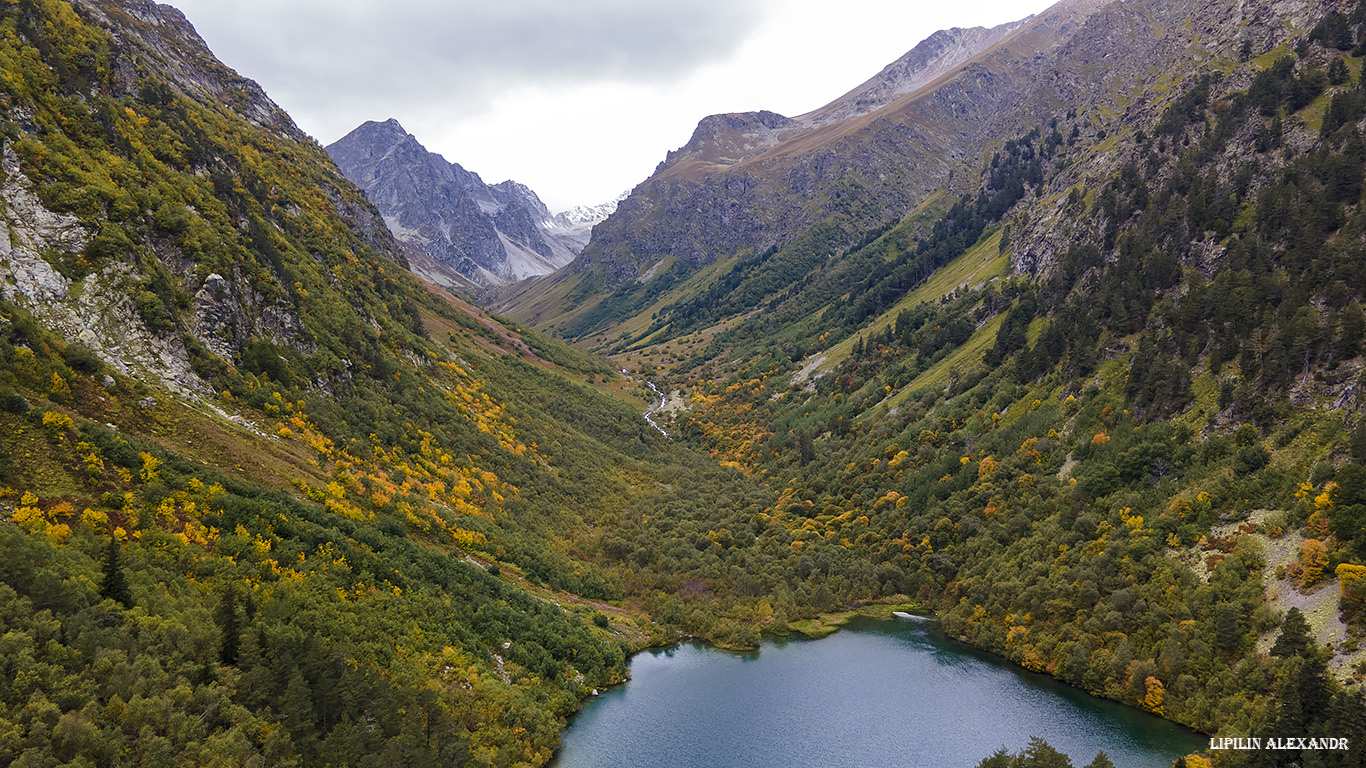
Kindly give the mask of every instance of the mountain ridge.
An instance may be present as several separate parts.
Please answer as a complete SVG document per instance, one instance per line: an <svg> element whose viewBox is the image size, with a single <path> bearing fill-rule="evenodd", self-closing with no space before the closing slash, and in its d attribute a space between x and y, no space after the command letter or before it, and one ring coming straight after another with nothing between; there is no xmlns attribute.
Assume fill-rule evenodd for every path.
<svg viewBox="0 0 1366 768"><path fill-rule="evenodd" d="M0 7L0 168L0 211L10 231L0 250L0 571L0 762L55 765L370 764L384 756L434 765L544 764L552 758L565 717L593 690L624 679L626 653L658 636L635 612L611 606L617 580L581 558L592 542L572 543L591 501L594 517L636 495L627 484L666 468L714 471L672 447L637 416L610 365L421 284L376 208L261 90L217 61L179 11L138 0L22 0Z"/></svg>
<svg viewBox="0 0 1366 768"><path fill-rule="evenodd" d="M554 217L531 188L511 180L489 186L476 174L429 152L393 118L381 123L369 120L326 148L343 172L361 187L382 212L390 229L412 251L420 251L415 260L428 280L449 286L495 286L549 273L571 262L586 244L594 221L573 221Z"/></svg>
<svg viewBox="0 0 1366 768"><path fill-rule="evenodd" d="M901 94L874 110L834 122L808 124L767 112L704 117L688 144L674 152L609 216L571 270L602 270L608 291L635 279L651 264L668 255L692 264L705 264L715 256L758 252L819 221L849 221L854 230L884 224L908 212L943 184L952 188L980 162L1003 127L1045 124L1067 102L1090 104L1094 121L1123 111L1154 73L1180 70L1213 56L1200 43L1223 40L1226 49L1244 38L1243 28L1257 31L1259 47L1289 33L1271 19L1303 19L1315 10L1310 2L1271 3L1182 2L1115 3L1089 1L1060 3L1032 18L977 33L977 42L945 60L944 72L915 91ZM942 47L942 38L933 37L899 60L934 60L929 52ZM840 106L869 86L867 82L826 107L803 116L840 115ZM1204 26L1181 32L1181 20L1199 17ZM1108 59L1110 52L1124 48L1124 61Z"/></svg>
<svg viewBox="0 0 1366 768"><path fill-rule="evenodd" d="M610 284L630 274L632 264L671 252L683 260L705 262L708 252L730 253L745 246L759 250L782 241L784 233L835 215L850 216L861 226L879 224L912 208L955 167L974 161L976 154L955 147L969 130L963 120L965 103L984 115L1005 112L1002 75L974 61L1012 41L1021 44L1021 35L1066 35L1075 23L1107 3L1065 3L1035 17L988 30L959 30L957 50L946 46L945 35L932 36L883 71L895 70L901 62L918 64L909 86L920 86L907 93L898 93L894 77L885 96L870 103L871 110L849 109L847 103L888 80L881 73L830 104L797 119L758 116L758 126L769 133L731 163L711 164L696 142L713 126L735 120L722 115L705 118L689 144L671 155L651 177L608 220L575 269L587 269L597 259L607 267ZM848 190L830 189L823 178L856 179L868 210L849 210ZM917 101L940 116L934 124L897 115ZM742 128L756 119L747 118L729 141L742 147L749 140ZM685 225L685 231L672 231L655 220ZM730 224L736 219L751 222L738 229ZM704 212L702 217L685 213L692 208ZM952 98L945 95L950 86L958 88ZM773 128L789 130L773 136Z"/></svg>

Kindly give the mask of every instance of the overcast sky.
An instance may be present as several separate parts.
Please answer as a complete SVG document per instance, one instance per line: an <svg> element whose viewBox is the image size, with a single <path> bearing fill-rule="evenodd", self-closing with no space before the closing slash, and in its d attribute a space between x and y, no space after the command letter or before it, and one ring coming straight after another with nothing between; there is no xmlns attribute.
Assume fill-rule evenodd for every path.
<svg viewBox="0 0 1366 768"><path fill-rule="evenodd" d="M697 122L708 114L768 109L791 117L822 106L869 78L939 28L995 25L1040 12L1055 0L845 0L839 4L819 0L169 0L183 11L222 61L256 81L315 139L328 145L365 121L395 118L425 146L493 183L512 178L533 188L553 211L607 201L645 179L668 151L685 144Z"/></svg>

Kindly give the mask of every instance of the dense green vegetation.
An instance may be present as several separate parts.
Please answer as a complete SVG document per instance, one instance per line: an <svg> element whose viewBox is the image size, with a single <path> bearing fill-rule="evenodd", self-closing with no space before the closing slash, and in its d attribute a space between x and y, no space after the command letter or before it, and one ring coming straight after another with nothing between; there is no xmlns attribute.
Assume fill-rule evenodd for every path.
<svg viewBox="0 0 1366 768"><path fill-rule="evenodd" d="M1040 739L1034 739L1027 748L1016 754L1010 754L1004 748L978 764L976 768L1073 768L1073 762L1064 754L1059 752ZM1113 768L1113 764L1102 750L1085 768Z"/></svg>
<svg viewBox="0 0 1366 768"><path fill-rule="evenodd" d="M1287 571L1305 589L1327 580L1351 626L1338 654L1354 650L1361 634L1361 432L1352 393L1360 381L1363 97L1360 65L1315 38L1253 76L1245 91L1218 75L1194 79L1148 127L1110 139L1111 170L1092 186L1073 174L1105 134L1076 113L1006 144L985 171L979 193L963 197L933 226L906 222L830 259L817 231L755 259L742 259L716 286L655 319L664 339L735 316L729 296L754 288L743 303L766 311L733 324L660 379L690 392L693 409L679 423L683 437L774 487L778 499L760 510L709 500L688 520L686 502L639 523L627 518L603 545L604 555L634 569L637 585L665 593L654 615L696 633L745 618L776 631L806 607L833 609L900 595L938 608L948 632L1094 692L1221 735L1336 729L1360 735L1356 695L1337 681L1360 679L1361 666L1329 676L1318 648L1304 654L1265 651L1268 639L1300 632L1267 601L1268 546L1287 534L1304 540ZM1034 275L953 290L936 303L909 308L872 333L859 330L1003 224L1002 249L1029 231L1030 197L1061 199L1070 245ZM798 367L854 335L852 350L812 382L788 383ZM1305 754L1274 757L1336 765L1349 757ZM781 279L788 263L814 264L800 279ZM1321 124L1307 118L1315 102L1323 106Z"/></svg>
<svg viewBox="0 0 1366 768"><path fill-rule="evenodd" d="M626 652L653 637L629 613L587 600L620 599L621 577L586 560L593 521L640 497L676 463L697 465L700 477L737 475L675 451L630 409L581 382L612 372L605 362L490 317L471 315L421 288L385 244L353 223L374 212L307 138L247 120L252 103L219 104L160 70L127 29L118 42L63 1L24 0L0 10L0 65L7 108L27 118L5 123L5 141L46 207L76 216L94 237L83 251L42 253L80 291L122 291L128 295L129 318L184 349L208 399L232 414L176 399L154 380L117 374L92 349L62 341L38 315L8 302L0 307L0 497L5 507L0 525L0 762L6 765L327 764L542 764L549 760L567 715L591 689L623 679ZM218 299L244 307L211 337L197 337L194 294L212 272L225 277ZM237 86L237 77L205 58L199 76ZM108 13L147 35L158 31L111 4ZM265 313L286 319L273 327L259 321Z"/></svg>

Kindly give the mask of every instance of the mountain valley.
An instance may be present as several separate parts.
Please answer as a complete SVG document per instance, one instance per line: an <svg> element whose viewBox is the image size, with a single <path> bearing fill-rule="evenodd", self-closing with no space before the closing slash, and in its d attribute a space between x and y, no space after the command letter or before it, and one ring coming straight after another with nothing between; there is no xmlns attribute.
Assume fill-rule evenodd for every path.
<svg viewBox="0 0 1366 768"><path fill-rule="evenodd" d="M0 9L2 209L10 232L0 264L0 764L19 766L219 765L547 765L567 719L595 690L624 681L632 652L690 637L735 650L794 633L820 636L861 612L933 612L949 636L1079 688L1217 736L1366 736L1361 686L1366 677L1366 427L1362 421L1366 284L1366 5L1356 0L1068 0L1017 24L939 32L839 100L795 119L768 112L711 116L619 205L553 216L527 187L490 184L425 149L395 121L369 123L324 149L256 86L218 61L179 11L145 0L17 0ZM1183 758L1184 765L1357 765L1353 752L1220 752ZM974 765L1029 765L987 744Z"/></svg>

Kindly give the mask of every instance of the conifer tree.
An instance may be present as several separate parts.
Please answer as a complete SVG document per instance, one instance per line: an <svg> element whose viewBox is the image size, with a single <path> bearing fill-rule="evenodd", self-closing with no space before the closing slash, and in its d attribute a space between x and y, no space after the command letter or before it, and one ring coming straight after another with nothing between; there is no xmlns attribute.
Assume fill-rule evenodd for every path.
<svg viewBox="0 0 1366 768"><path fill-rule="evenodd" d="M804 466L815 460L815 454L813 442L811 436L804 432L798 435L798 448L800 460L803 466Z"/></svg>
<svg viewBox="0 0 1366 768"><path fill-rule="evenodd" d="M1271 649L1271 655L1284 658L1295 656L1310 656L1315 649L1315 644L1309 633L1309 625L1297 607L1291 607L1287 613L1283 622L1280 635Z"/></svg>
<svg viewBox="0 0 1366 768"><path fill-rule="evenodd" d="M293 738L296 746L305 745L311 742L316 736L314 729L315 714L312 702L312 691L301 673L297 669L291 677L286 687L281 705L280 712L283 722Z"/></svg>
<svg viewBox="0 0 1366 768"><path fill-rule="evenodd" d="M240 642L239 624L237 614L237 599L235 587L230 586L220 603L217 617L222 634L219 657L221 663L227 666L231 666L236 664L238 657Z"/></svg>
<svg viewBox="0 0 1366 768"><path fill-rule="evenodd" d="M102 585L100 594L102 598L111 599L117 602L125 608L130 608L133 602L131 593L122 568L120 553L120 544L116 538L111 537L106 548Z"/></svg>
<svg viewBox="0 0 1366 768"><path fill-rule="evenodd" d="M1096 756L1092 762L1088 764L1085 768L1115 768L1115 765L1104 751L1100 751Z"/></svg>

